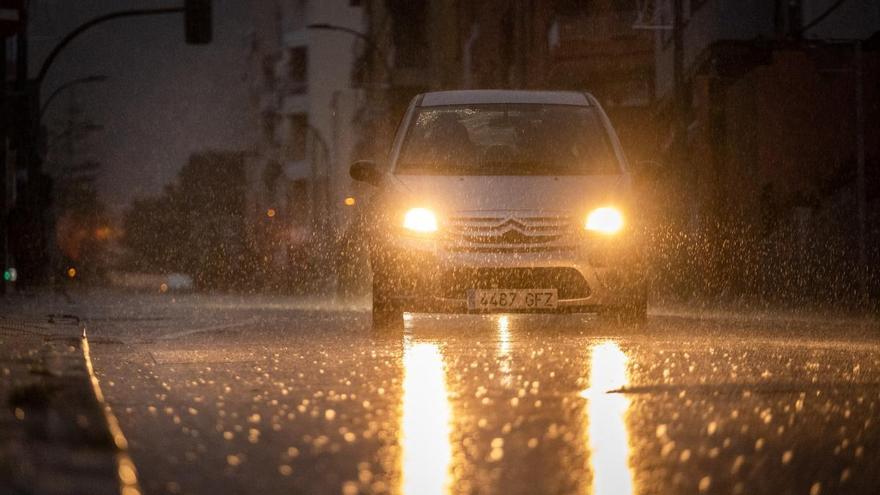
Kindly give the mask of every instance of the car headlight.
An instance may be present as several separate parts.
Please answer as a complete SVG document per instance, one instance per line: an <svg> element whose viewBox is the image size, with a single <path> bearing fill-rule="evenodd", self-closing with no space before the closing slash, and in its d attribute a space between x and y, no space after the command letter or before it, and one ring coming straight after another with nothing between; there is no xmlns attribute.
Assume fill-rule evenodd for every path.
<svg viewBox="0 0 880 495"><path fill-rule="evenodd" d="M585 224L585 230L592 231L610 235L618 233L623 228L624 222L623 215L618 209L611 207L602 207L594 210L588 214Z"/></svg>
<svg viewBox="0 0 880 495"><path fill-rule="evenodd" d="M420 233L430 233L438 231L438 223L435 215L431 210L424 208L412 208L406 212L403 222L403 227L409 230Z"/></svg>

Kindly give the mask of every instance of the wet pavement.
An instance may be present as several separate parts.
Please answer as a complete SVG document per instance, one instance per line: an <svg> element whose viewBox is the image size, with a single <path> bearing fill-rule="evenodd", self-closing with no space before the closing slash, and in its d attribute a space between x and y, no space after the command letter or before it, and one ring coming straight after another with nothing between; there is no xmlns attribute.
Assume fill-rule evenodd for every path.
<svg viewBox="0 0 880 495"><path fill-rule="evenodd" d="M86 298L75 309L88 320L93 360L105 393L129 441L143 488L148 494L395 493L516 493L671 494L713 493L774 494L880 493L880 325L879 320L810 315L707 313L654 309L643 327L612 325L588 316L415 316L408 320L403 335L372 335L366 308L295 299L165 296Z"/></svg>

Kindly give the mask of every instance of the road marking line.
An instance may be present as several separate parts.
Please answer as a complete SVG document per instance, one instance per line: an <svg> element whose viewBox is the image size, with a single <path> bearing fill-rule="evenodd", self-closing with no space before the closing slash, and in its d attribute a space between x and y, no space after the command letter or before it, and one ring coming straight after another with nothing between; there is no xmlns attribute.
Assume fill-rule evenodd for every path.
<svg viewBox="0 0 880 495"><path fill-rule="evenodd" d="M86 366L95 397L99 404L104 414L106 422L114 443L117 448L116 460L117 468L117 476L121 495L142 495L143 491L138 483L136 467L128 453L128 442L121 429L114 413L105 399L91 361L89 345L84 325L81 343Z"/></svg>
<svg viewBox="0 0 880 495"><path fill-rule="evenodd" d="M230 329L231 328L245 326L257 323L258 319L254 318L251 318L245 321L192 329L159 336L154 339L159 341L166 340L172 340L197 334Z"/></svg>

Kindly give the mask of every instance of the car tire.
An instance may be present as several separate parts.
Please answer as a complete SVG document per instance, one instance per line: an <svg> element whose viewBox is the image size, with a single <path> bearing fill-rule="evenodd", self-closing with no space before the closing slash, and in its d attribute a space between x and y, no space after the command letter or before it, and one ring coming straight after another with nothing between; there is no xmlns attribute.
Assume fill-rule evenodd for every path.
<svg viewBox="0 0 880 495"><path fill-rule="evenodd" d="M403 309L401 304L392 298L393 289L387 279L383 274L377 272L373 274L372 295L372 327L374 331L391 331L403 329Z"/></svg>
<svg viewBox="0 0 880 495"><path fill-rule="evenodd" d="M609 321L624 324L644 324L647 320L647 307L645 302L629 305L619 307L611 308L604 313L605 319Z"/></svg>
<svg viewBox="0 0 880 495"><path fill-rule="evenodd" d="M621 306L610 307L601 312L601 316L607 321L624 324L644 324L647 320L647 291L641 287L631 301Z"/></svg>

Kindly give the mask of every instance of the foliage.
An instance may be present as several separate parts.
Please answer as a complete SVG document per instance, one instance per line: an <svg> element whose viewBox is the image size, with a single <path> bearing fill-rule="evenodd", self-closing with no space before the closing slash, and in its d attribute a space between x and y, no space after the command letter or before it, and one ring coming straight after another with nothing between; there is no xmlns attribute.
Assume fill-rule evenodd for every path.
<svg viewBox="0 0 880 495"><path fill-rule="evenodd" d="M242 154L233 152L208 152L193 155L179 173L175 183L167 187L159 197L136 199L124 216L123 225L124 230L123 245L127 252L126 267L138 271L168 273L179 272L191 275L198 286L205 288L223 288L241 284L247 277L252 256L244 230L244 217L246 186Z"/></svg>

